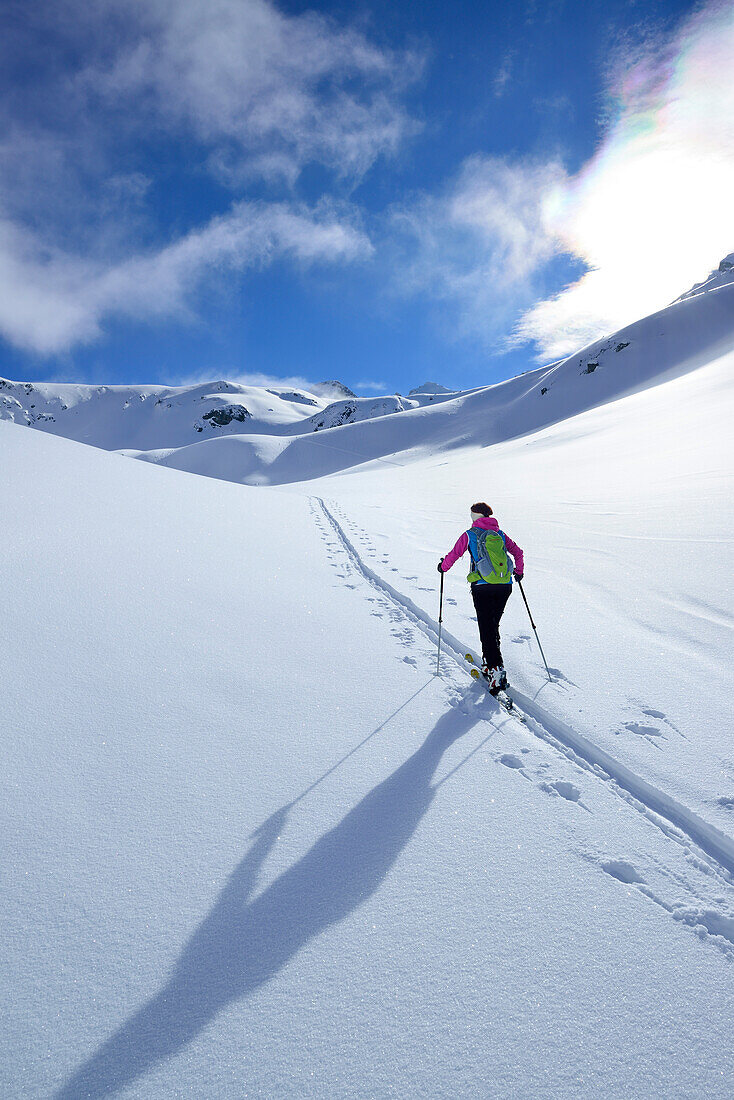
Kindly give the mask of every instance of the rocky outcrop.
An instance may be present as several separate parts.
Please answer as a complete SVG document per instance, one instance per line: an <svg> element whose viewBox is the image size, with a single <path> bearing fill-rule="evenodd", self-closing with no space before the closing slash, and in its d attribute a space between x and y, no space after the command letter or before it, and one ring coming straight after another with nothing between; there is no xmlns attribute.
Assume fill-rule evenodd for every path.
<svg viewBox="0 0 734 1100"><path fill-rule="evenodd" d="M241 423L251 417L250 413L244 406L231 404L211 409L195 422L194 427L197 432L202 432L206 426L211 428L218 427L224 427L233 422Z"/></svg>

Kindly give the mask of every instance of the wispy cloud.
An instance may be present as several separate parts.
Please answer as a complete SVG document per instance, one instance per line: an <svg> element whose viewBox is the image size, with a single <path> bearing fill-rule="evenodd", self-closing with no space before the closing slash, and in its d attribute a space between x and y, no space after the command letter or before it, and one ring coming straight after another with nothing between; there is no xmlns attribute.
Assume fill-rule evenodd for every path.
<svg viewBox="0 0 734 1100"><path fill-rule="evenodd" d="M278 376L273 374L261 372L243 372L235 367L226 366L207 370L199 370L195 372L188 372L172 379L170 384L175 387L190 387L225 379L229 382L245 386L251 386L282 391L292 390L312 392L313 381L297 375Z"/></svg>
<svg viewBox="0 0 734 1100"><path fill-rule="evenodd" d="M116 0L91 5L84 0L40 0L31 10L18 3L19 14L0 48L0 121L5 123L0 144L0 335L20 348L47 355L99 337L107 317L156 318L194 310L201 279L286 257L298 263L351 262L371 255L371 244L346 201L303 205L292 190L305 166L316 161L327 170L326 194L352 187L379 156L393 154L416 128L403 106L402 91L421 69L419 56L379 49L360 31L315 14L287 15L268 0ZM178 179L209 172L234 192L230 206L219 197L220 212L196 219L189 206L186 223L165 229L159 221L161 188L176 188ZM246 201L254 182L271 201Z"/></svg>
<svg viewBox="0 0 734 1100"><path fill-rule="evenodd" d="M272 262L276 258L287 256L301 263L349 261L370 256L373 247L362 231L329 213L292 205L239 203L225 216L216 218L165 247L106 264L47 247L32 234L0 220L0 330L18 347L46 355L98 337L103 320L111 315L150 319L183 314L191 304L191 297L205 277Z"/></svg>
<svg viewBox="0 0 734 1100"><path fill-rule="evenodd" d="M367 391L381 393L387 393L387 388L384 382L380 381L363 380L355 384L358 391Z"/></svg>
<svg viewBox="0 0 734 1100"><path fill-rule="evenodd" d="M399 93L419 72L423 61L417 53L396 53L376 47L361 33L313 12L295 16L283 14L270 0L112 0L112 6L125 13L125 35L112 60L103 55L79 74L77 83L112 104L135 97L149 118L191 134L213 150L211 163L231 181L248 174L280 175L292 180L308 161L320 161L344 175L363 174L380 154L394 152L416 125L403 108Z"/></svg>
<svg viewBox="0 0 734 1100"><path fill-rule="evenodd" d="M499 98L503 95L511 77L514 60L514 51L510 50L505 55L500 66L495 75L492 82L493 89L495 96Z"/></svg>
<svg viewBox="0 0 734 1100"><path fill-rule="evenodd" d="M466 161L456 179L440 195L424 197L392 212L391 230L401 257L395 264L397 285L403 293L426 294L452 304L458 312L458 332L494 343L516 319L518 301L527 306L540 292L536 274L555 253L559 241L547 222L554 190L565 186L566 176L561 162L526 161L513 163L504 158L475 156Z"/></svg>

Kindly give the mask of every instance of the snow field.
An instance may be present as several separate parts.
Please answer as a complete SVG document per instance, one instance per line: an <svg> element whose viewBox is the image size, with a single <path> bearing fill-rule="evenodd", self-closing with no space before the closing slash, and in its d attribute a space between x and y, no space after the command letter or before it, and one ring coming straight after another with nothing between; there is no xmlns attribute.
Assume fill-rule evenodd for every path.
<svg viewBox="0 0 734 1100"><path fill-rule="evenodd" d="M161 470L4 424L0 426L5 584L2 591L6 787L2 825L7 840L4 1002L10 1011L0 1053L2 1093L14 1096L477 1096L729 1096L732 1076L731 1027L734 890L729 874L681 833L620 794L613 782L508 718L450 657L436 679L431 629L362 569L317 501L296 494L240 487ZM359 554L401 594L408 593L398 532L417 534L400 472L379 501L380 517L391 533L388 561L368 562L381 543L376 498L350 478L350 510L371 520ZM415 576L415 604L428 609L437 594L434 552L427 546ZM432 539L456 524L455 513L438 493ZM452 632L472 644L474 627L459 610L459 584ZM574 687L567 681L546 691L560 709Z"/></svg>
<svg viewBox="0 0 734 1100"><path fill-rule="evenodd" d="M369 568L436 619L438 603L435 563L469 524L468 507L473 500L489 500L503 527L526 552L525 590L550 664L557 672L557 684L544 686L545 673L520 593L513 593L503 620L503 652L512 682L540 705L731 838L733 833L734 757L729 748L731 670L734 659L733 459L732 353L700 370L572 418L539 433L488 448L473 445L431 456L387 474L381 466L305 484L301 490L322 495ZM463 558L446 577L444 627L466 643L478 644Z"/></svg>

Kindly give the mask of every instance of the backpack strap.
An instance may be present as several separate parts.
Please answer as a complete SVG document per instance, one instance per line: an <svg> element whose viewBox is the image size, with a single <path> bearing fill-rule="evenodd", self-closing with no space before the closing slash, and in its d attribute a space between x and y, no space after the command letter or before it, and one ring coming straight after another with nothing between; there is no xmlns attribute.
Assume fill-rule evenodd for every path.
<svg viewBox="0 0 734 1100"><path fill-rule="evenodd" d="M468 546L471 563L471 570L467 577L467 581L471 584L482 580L481 575L479 574L472 550L472 542L471 531L467 531Z"/></svg>
<svg viewBox="0 0 734 1100"><path fill-rule="evenodd" d="M471 531L467 531L468 548L470 556L472 571L476 571L476 563L472 551L472 546Z"/></svg>

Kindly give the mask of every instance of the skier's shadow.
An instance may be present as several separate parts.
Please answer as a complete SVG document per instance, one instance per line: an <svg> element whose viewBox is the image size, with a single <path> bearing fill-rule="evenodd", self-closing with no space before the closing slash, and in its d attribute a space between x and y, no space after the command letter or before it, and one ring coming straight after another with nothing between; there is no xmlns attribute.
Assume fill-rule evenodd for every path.
<svg viewBox="0 0 734 1100"><path fill-rule="evenodd" d="M329 926L344 919L375 892L427 812L440 784L431 783L444 752L489 712L471 689L464 696L470 708L452 708L443 714L423 744L396 771L378 785L300 859L254 899L250 900L259 871L283 828L292 802L274 813L256 831L253 845L230 877L212 909L185 946L168 983L108 1039L56 1093L56 1100L107 1097L124 1088L159 1062L177 1053L232 1002L247 996L277 974L305 944Z"/></svg>

